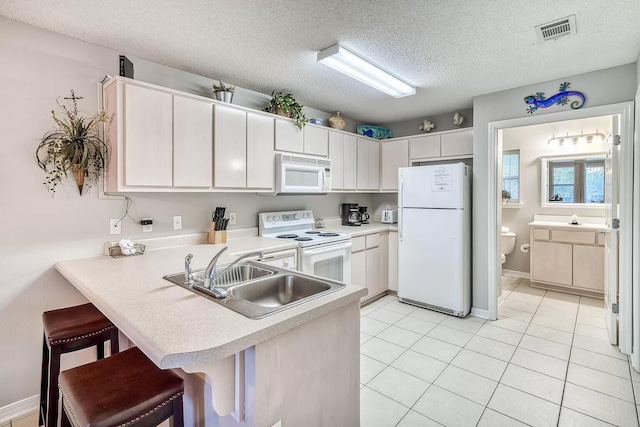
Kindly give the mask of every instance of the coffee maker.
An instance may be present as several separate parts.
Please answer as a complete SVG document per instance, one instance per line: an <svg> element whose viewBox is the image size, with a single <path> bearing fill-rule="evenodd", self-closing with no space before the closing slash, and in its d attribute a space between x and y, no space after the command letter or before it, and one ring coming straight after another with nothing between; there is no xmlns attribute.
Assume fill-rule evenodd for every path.
<svg viewBox="0 0 640 427"><path fill-rule="evenodd" d="M370 215L367 211L369 209L365 206L359 206L358 209L360 217L360 223L363 224L369 224Z"/></svg>
<svg viewBox="0 0 640 427"><path fill-rule="evenodd" d="M349 226L360 226L361 224L360 219L360 215L357 203L342 203L341 206L341 211L342 225Z"/></svg>

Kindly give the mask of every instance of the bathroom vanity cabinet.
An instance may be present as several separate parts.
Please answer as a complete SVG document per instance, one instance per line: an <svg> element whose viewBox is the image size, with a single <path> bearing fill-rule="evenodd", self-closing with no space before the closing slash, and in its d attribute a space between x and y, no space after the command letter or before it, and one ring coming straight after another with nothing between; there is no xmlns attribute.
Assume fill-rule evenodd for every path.
<svg viewBox="0 0 640 427"><path fill-rule="evenodd" d="M532 225L530 231L531 252L530 253L532 286L536 286L587 295L602 295L604 291L604 270L605 262L604 235L591 227L567 229L567 227L539 226Z"/></svg>

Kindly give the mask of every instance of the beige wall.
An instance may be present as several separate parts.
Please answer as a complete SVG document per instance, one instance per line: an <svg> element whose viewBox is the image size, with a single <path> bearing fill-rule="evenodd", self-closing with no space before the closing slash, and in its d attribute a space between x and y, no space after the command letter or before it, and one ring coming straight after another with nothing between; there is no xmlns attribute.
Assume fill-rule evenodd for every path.
<svg viewBox="0 0 640 427"><path fill-rule="evenodd" d="M71 180L52 197L42 184L43 174L36 164L34 154L39 138L54 125L49 114L58 96L66 96L72 88L86 99L80 104L81 111L90 114L97 109L97 83L107 74L118 74L118 52L0 17L0 81L2 129L0 167L0 270L3 280L0 293L0 408L39 393L42 330L40 317L43 311L82 303L86 300L53 269L54 262L100 255L103 242L123 237L131 238L152 237L208 230L209 213L216 206L228 206L228 212L237 212L237 227L257 226L257 212L290 209L312 209L319 216L338 216L338 205L344 200L370 205L371 195L338 195L307 197L273 197L248 194L131 194L134 203L130 213L133 218L150 217L154 219L154 232L142 235L140 226L127 219L123 223L122 236L110 236L108 232L109 218L120 218L124 209L124 201L99 200L96 191L81 197ZM213 80L132 57L136 79L205 95ZM261 109L269 96L239 88L234 102ZM171 225L173 215L183 215L183 230L174 232Z"/></svg>
<svg viewBox="0 0 640 427"><path fill-rule="evenodd" d="M565 156L593 153L602 153L606 151L606 143L597 144L593 143L581 145L566 144L561 147L547 143L552 136L569 135L584 133L593 133L597 130L605 134L611 130L612 117L593 118L546 124L507 129L503 131L502 138L504 151L519 149L520 153L520 202L524 205L519 209L502 208L502 225L509 227L511 231L516 232L516 247L513 254L508 256L502 268L529 273L529 253L522 253L519 248L523 243L529 243L529 228L528 223L532 221L535 214L592 216L603 216L604 211L599 209L548 207L541 207L541 169L539 157L544 156Z"/></svg>

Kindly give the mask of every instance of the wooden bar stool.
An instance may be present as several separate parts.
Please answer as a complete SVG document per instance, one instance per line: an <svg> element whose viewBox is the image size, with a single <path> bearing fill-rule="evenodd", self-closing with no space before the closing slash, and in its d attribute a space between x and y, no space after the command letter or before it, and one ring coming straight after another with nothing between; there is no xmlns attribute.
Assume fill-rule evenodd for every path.
<svg viewBox="0 0 640 427"><path fill-rule="evenodd" d="M59 385L63 408L62 419L62 427L95 427L132 426L145 427L156 426L173 415L173 427L183 427L183 401L184 387L182 378L169 370L161 370L142 353L138 348L134 347L111 357L64 371L60 375Z"/></svg>
<svg viewBox="0 0 640 427"><path fill-rule="evenodd" d="M112 355L118 353L119 346L118 339L118 330L91 302L83 305L44 312L42 317L44 333L40 402L40 414L39 425L53 427L57 426L58 410L58 379L60 372L60 355L97 345L97 359L104 359L104 343L110 339Z"/></svg>

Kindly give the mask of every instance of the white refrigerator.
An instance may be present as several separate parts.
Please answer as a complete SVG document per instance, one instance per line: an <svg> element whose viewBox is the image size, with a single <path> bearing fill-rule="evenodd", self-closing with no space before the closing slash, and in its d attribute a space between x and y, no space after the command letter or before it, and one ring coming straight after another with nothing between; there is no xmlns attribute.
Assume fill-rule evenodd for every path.
<svg viewBox="0 0 640 427"><path fill-rule="evenodd" d="M471 168L463 163L399 168L398 221L398 295L400 301L463 317L470 313L471 306L471 246L470 242L471 210L470 188L471 184Z"/></svg>

